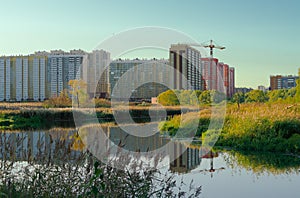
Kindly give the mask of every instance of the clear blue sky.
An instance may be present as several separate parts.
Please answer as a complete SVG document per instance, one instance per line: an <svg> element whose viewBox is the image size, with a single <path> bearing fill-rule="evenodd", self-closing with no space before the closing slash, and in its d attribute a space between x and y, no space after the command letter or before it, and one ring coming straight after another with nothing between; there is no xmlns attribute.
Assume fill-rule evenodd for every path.
<svg viewBox="0 0 300 198"><path fill-rule="evenodd" d="M169 0L134 0L118 1L114 0L106 1L97 0L79 1L74 0L70 1L64 0L38 1L29 0L25 1L6 1L1 3L0 55L27 54L39 50L63 49L67 50L78 48L89 51L95 48L100 42L116 33L132 28L146 26L159 26L171 28L181 31L191 36L200 43L212 39L219 44L226 46L226 50L214 53L216 57L236 68L236 86L256 87L260 85L269 86L269 76L275 74L296 74L300 65L299 55L300 51L300 1L296 0L254 0L250 1L216 0L189 0L185 1Z"/></svg>

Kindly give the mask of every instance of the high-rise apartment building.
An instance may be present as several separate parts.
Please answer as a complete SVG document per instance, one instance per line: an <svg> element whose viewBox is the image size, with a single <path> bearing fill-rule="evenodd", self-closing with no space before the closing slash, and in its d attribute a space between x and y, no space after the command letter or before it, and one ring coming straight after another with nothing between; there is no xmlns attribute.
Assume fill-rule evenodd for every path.
<svg viewBox="0 0 300 198"><path fill-rule="evenodd" d="M277 75L275 76L270 76L270 88L271 90L284 89L289 89L297 86L297 79L299 79L299 76L295 76L289 75L287 76Z"/></svg>
<svg viewBox="0 0 300 198"><path fill-rule="evenodd" d="M173 75L173 79L174 89L184 89L203 90L202 72L201 63L201 55L199 51L186 44L175 44L170 46L169 53L169 57L170 65L178 72L174 72ZM183 76L187 79L184 82Z"/></svg>
<svg viewBox="0 0 300 198"><path fill-rule="evenodd" d="M218 59L214 58L201 58L202 70L202 75L204 82L204 89L207 90L219 90L218 88L218 84L220 79L218 79L218 69L217 67L218 63Z"/></svg>
<svg viewBox="0 0 300 198"><path fill-rule="evenodd" d="M226 93L227 97L232 97L235 92L235 69L232 67L230 67L222 62L218 62L218 59L214 58L201 58L202 70L202 74L204 82L204 86L205 90L215 90L219 92Z"/></svg>
<svg viewBox="0 0 300 198"><path fill-rule="evenodd" d="M171 84L171 80L168 68L163 66L168 65L168 61L163 59L161 60L141 60L137 59L131 60L126 59L126 60L119 59L111 62L110 66L109 81L110 79L112 97L119 99L123 99L122 97L128 95L128 88L130 88L130 94L132 99L149 99L152 97L157 97L161 93L168 89L165 85ZM125 83L126 81L126 85L120 83L124 80ZM127 85L129 87L123 87ZM128 73L125 75L126 71ZM150 83L143 83L148 82ZM143 84L140 86L138 85Z"/></svg>
<svg viewBox="0 0 300 198"><path fill-rule="evenodd" d="M217 65L217 74L218 78L217 85L217 90L220 92L224 93L226 90L224 86L225 86L224 81L224 63L222 62L218 62Z"/></svg>
<svg viewBox="0 0 300 198"><path fill-rule="evenodd" d="M45 90L42 88L45 87L45 66L47 58L46 56L28 55L30 56L16 56L0 57L0 101L21 101L34 100L36 101L45 99ZM37 68L37 62L39 63Z"/></svg>
<svg viewBox="0 0 300 198"><path fill-rule="evenodd" d="M228 96L231 97L234 95L235 91L235 69L234 67L230 67L229 70L229 91Z"/></svg>
<svg viewBox="0 0 300 198"><path fill-rule="evenodd" d="M223 64L223 74L224 86L226 91L226 95L229 96L229 65L227 64Z"/></svg>
<svg viewBox="0 0 300 198"><path fill-rule="evenodd" d="M70 80L78 79L82 79L83 60L86 55L85 51L79 50L72 50L69 52L65 52L61 50L52 51L48 54L47 73L47 83L46 89L49 97L57 97L65 89L70 89L68 84Z"/></svg>
<svg viewBox="0 0 300 198"><path fill-rule="evenodd" d="M26 56L14 56L0 57L0 101L42 101L48 98L58 96L63 89L69 89L68 84L69 80L75 79L77 75L79 79L82 75L82 63L85 52L78 50L73 50L67 53L59 50L49 52L39 52Z"/></svg>
<svg viewBox="0 0 300 198"><path fill-rule="evenodd" d="M90 98L98 97L103 98L108 98L110 93L109 73L110 53L106 51L102 50L94 50L93 52L89 53L88 54L84 60L83 68L83 78L87 83L87 93L89 94Z"/></svg>

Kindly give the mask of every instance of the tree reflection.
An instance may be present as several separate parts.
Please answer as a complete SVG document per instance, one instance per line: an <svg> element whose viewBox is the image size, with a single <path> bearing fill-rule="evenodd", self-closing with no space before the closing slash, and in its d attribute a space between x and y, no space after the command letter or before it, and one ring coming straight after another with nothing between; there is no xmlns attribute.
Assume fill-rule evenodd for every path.
<svg viewBox="0 0 300 198"><path fill-rule="evenodd" d="M300 164L300 158L296 156L289 155L283 154L265 153L251 152L253 153L245 152L229 151L227 156L225 156L227 163L232 169L243 168L247 170L251 171L258 176L262 174L271 174L275 175L284 174L299 174Z"/></svg>

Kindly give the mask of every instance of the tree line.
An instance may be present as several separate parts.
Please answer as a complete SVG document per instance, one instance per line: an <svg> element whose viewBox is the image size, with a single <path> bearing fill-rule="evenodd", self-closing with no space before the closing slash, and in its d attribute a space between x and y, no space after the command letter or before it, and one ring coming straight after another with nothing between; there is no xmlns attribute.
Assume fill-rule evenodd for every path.
<svg viewBox="0 0 300 198"><path fill-rule="evenodd" d="M231 98L227 98L225 94L214 90L208 90L202 91L198 90L192 91L194 90L168 90L162 93L158 97L158 102L163 105L167 106L186 105L209 104L216 104L226 100L230 102L239 104L244 103L253 103L251 102L260 103L272 102L271 103L277 102L296 103L300 102L300 78L297 81L297 86L293 88L289 89L282 89L269 91L265 92L260 90L253 90L247 93L238 92L234 94ZM300 75L300 68L299 70L299 77Z"/></svg>
<svg viewBox="0 0 300 198"><path fill-rule="evenodd" d="M226 95L217 91L213 90L211 91L207 90L203 91L197 90L167 90L159 95L158 98L158 102L163 105L168 106L187 105L191 105L206 104L219 103L226 99Z"/></svg>

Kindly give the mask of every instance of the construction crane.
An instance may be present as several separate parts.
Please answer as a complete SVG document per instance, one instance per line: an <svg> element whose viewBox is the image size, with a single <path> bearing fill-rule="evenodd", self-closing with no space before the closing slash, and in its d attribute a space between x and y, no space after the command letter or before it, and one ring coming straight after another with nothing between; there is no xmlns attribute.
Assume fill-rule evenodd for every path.
<svg viewBox="0 0 300 198"><path fill-rule="evenodd" d="M215 44L216 43L212 41L214 40L212 40L211 39L209 44L204 44L190 43L186 43L187 45L199 47L210 48L210 55L212 59L213 57L213 50L214 48L222 50L226 49L225 48L224 46L220 46Z"/></svg>
<svg viewBox="0 0 300 198"><path fill-rule="evenodd" d="M213 50L214 48L222 50L226 48L225 47L216 45L213 44L213 40L210 40L210 44L209 45L205 45L202 47L209 48L210 48L210 55L212 59L213 57Z"/></svg>
<svg viewBox="0 0 300 198"><path fill-rule="evenodd" d="M211 69L213 66L213 51L216 47L216 49L224 50L225 48L224 46L220 46L218 45L214 42L212 41L214 40L210 40L209 44L205 44L191 43L186 43L186 45L194 46L199 47L209 48L210 50L210 56L209 61L210 63L209 62ZM206 86L205 84L204 87Z"/></svg>

